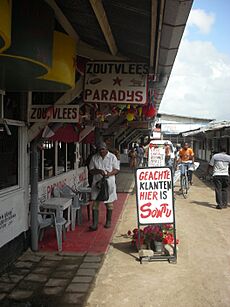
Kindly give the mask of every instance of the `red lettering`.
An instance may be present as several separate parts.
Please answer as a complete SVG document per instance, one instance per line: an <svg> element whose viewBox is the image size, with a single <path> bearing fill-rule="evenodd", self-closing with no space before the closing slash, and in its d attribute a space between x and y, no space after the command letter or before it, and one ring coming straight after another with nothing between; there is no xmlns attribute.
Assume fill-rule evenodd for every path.
<svg viewBox="0 0 230 307"><path fill-rule="evenodd" d="M144 174L146 174L142 171L143 172L140 172L139 176L139 180L143 180L144 178Z"/></svg>
<svg viewBox="0 0 230 307"><path fill-rule="evenodd" d="M151 172L150 171L149 178L147 179L152 180L153 180L153 173Z"/></svg>
<svg viewBox="0 0 230 307"><path fill-rule="evenodd" d="M141 213L141 218L148 218L151 214L151 210L149 208L151 205L151 203L149 203L142 205L140 208L140 210L146 214L147 215L145 215Z"/></svg>
<svg viewBox="0 0 230 307"><path fill-rule="evenodd" d="M149 171L144 171L140 172L139 176L139 180L165 180L170 179L170 172L167 170L163 170L165 171L153 171L155 172Z"/></svg>
<svg viewBox="0 0 230 307"><path fill-rule="evenodd" d="M168 204L164 203L160 205L161 209L155 208L151 210L150 208L152 205L149 201L149 203L143 204L140 208L141 213L140 216L142 218L147 218L151 216L153 218L161 218L164 214L166 217L170 217L172 213L172 210L168 208Z"/></svg>

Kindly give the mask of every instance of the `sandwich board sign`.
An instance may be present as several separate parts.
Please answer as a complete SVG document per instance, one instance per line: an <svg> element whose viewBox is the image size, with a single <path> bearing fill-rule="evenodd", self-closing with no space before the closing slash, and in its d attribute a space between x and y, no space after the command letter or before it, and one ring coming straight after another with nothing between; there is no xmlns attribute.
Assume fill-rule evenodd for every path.
<svg viewBox="0 0 230 307"><path fill-rule="evenodd" d="M158 225L169 224L173 225L173 232L174 242L176 242L175 223L174 199L173 184L173 180L172 171L170 167L148 167L146 168L140 168L136 169L135 177L136 183L136 192L137 212L138 228L140 234L140 226L147 225ZM176 244L174 244L173 251L174 249L173 255L154 255L150 260L158 259L162 258L175 261L176 255Z"/></svg>
<svg viewBox="0 0 230 307"><path fill-rule="evenodd" d="M148 152L148 166L164 166L165 164L165 150L164 146L159 146L150 142Z"/></svg>

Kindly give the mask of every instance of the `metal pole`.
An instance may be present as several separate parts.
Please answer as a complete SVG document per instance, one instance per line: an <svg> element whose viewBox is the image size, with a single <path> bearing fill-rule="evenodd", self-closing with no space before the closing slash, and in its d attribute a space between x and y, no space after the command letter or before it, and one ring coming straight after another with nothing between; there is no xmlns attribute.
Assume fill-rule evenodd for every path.
<svg viewBox="0 0 230 307"><path fill-rule="evenodd" d="M30 174L31 194L31 247L32 251L38 251L38 156L37 143L38 142L34 141L31 144L31 163Z"/></svg>
<svg viewBox="0 0 230 307"><path fill-rule="evenodd" d="M3 119L4 117L4 98L5 92L1 90L0 91L0 118Z"/></svg>

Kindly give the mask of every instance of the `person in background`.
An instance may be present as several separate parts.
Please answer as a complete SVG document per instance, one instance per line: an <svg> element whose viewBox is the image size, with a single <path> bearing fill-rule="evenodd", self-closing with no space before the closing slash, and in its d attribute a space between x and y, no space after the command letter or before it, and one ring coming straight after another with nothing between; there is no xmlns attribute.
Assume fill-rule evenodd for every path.
<svg viewBox="0 0 230 307"><path fill-rule="evenodd" d="M210 171L212 171L213 180L215 188L215 192L216 202L217 203L216 208L217 209L227 208L228 204L228 191L229 177L229 173L230 155L226 154L226 150L224 147L220 147L220 152L213 155L210 161L208 166L207 173L209 174Z"/></svg>
<svg viewBox="0 0 230 307"><path fill-rule="evenodd" d="M143 163L144 150L141 144L140 147L137 143L135 150L136 148L137 156L137 167L141 167Z"/></svg>
<svg viewBox="0 0 230 307"><path fill-rule="evenodd" d="M176 171L177 165L177 164L179 160L180 156L179 158L179 152L181 148L181 145L180 144L176 144L174 154L175 158L174 159L174 168Z"/></svg>
<svg viewBox="0 0 230 307"><path fill-rule="evenodd" d="M146 167L148 166L148 158L149 144L147 144L143 146L144 151L143 162L143 166Z"/></svg>
<svg viewBox="0 0 230 307"><path fill-rule="evenodd" d="M171 167L173 163L171 157L171 149L169 144L167 143L169 142L165 142L164 144L165 152L165 166L167 166Z"/></svg>
<svg viewBox="0 0 230 307"><path fill-rule="evenodd" d="M192 186L192 171L190 170L189 169L194 163L194 154L193 150L186 141L183 145L183 146L179 151L179 158L178 163L182 163L182 167L181 171L183 174L184 170L184 167L187 167L188 169L188 177L190 183ZM187 162L185 166L183 163L183 162Z"/></svg>
<svg viewBox="0 0 230 307"><path fill-rule="evenodd" d="M93 221L93 225L90 226L90 230L95 231L98 229L99 207L100 202L96 200L99 192L97 188L97 182L101 180L104 175L107 179L109 188L109 199L104 202L106 206L106 224L103 226L106 228L111 228L111 223L113 207L113 203L117 198L116 188L115 175L119 172L120 168L118 161L115 155L108 151L106 143L100 142L97 146L97 152L92 158L90 162L89 167L90 172L93 176L91 198L93 201L92 211Z"/></svg>
<svg viewBox="0 0 230 307"><path fill-rule="evenodd" d="M130 148L132 149L130 150L128 155L129 159L129 165L131 169L135 169L137 166L137 153L134 148Z"/></svg>

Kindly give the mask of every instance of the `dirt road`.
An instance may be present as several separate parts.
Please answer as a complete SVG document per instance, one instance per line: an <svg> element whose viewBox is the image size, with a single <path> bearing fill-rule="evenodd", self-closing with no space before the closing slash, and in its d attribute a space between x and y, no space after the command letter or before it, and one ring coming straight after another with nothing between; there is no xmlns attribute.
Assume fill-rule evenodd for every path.
<svg viewBox="0 0 230 307"><path fill-rule="evenodd" d="M136 195L130 195L122 217L115 234L113 242L98 276L93 290L86 305L88 307L116 307L120 306L145 307L168 306L189 307L210 306L221 307L230 306L230 208L219 210L215 209L214 191L197 178L194 178L194 184L191 188L189 198L185 200L181 195L177 195L175 204L177 236L180 240L178 254L177 264L171 264L166 261L150 262L141 264L137 261L138 253L130 246L130 240L122 236L136 226ZM176 187L176 192L180 188Z"/></svg>

